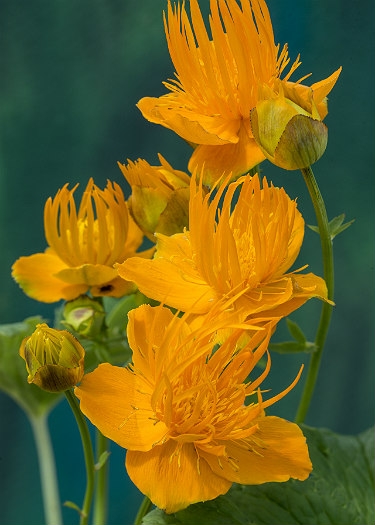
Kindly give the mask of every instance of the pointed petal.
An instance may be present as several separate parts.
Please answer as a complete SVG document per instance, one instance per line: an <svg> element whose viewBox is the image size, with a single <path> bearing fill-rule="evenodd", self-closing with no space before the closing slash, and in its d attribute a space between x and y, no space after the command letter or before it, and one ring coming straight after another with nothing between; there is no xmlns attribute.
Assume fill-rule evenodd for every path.
<svg viewBox="0 0 375 525"><path fill-rule="evenodd" d="M226 478L230 481L245 484L260 484L268 482L283 482L293 478L301 480L305 480L310 474L312 467L305 438L300 428L295 424L275 416L268 416L257 420L259 430L247 440L226 442L225 446L228 459L210 454L206 452L199 452L209 464L214 472Z"/></svg>
<svg viewBox="0 0 375 525"><path fill-rule="evenodd" d="M58 272L68 269L67 265L50 249L43 253L39 253L29 256L19 258L14 264L12 268L12 276L27 295L39 301L49 303L58 301L62 299L71 300L86 292L88 288L87 284L83 283L67 283L55 276Z"/></svg>
<svg viewBox="0 0 375 525"><path fill-rule="evenodd" d="M151 389L142 377L134 375L129 369L118 367L104 363L92 372L84 376L80 386L75 388L75 394L80 400L80 409L89 419L104 435L125 448L146 451L151 449L153 445L163 439L167 431L165 424L156 419L150 403Z"/></svg>
<svg viewBox="0 0 375 525"><path fill-rule="evenodd" d="M163 445L155 447L148 452L128 451L126 458L126 467L130 478L141 491L148 496L155 505L168 513L172 513L182 509L193 503L210 500L228 491L231 486L231 482L214 473L203 459L199 461L193 444L185 444L179 451L177 444L170 440Z"/></svg>

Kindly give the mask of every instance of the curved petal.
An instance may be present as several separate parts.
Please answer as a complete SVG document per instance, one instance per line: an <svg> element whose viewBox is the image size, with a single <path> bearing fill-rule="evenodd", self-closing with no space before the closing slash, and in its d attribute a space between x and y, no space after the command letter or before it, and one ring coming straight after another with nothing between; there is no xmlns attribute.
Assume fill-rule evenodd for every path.
<svg viewBox="0 0 375 525"><path fill-rule="evenodd" d="M66 283L55 275L61 271L68 270L67 266L52 250L48 249L45 253L39 253L24 257L19 258L12 267L12 276L27 295L39 301L49 303L56 302L62 299L71 300L88 291L88 285L84 283Z"/></svg>
<svg viewBox="0 0 375 525"><path fill-rule="evenodd" d="M85 375L80 385L75 388L75 394L80 400L80 409L89 419L104 435L117 443L124 448L145 451L149 450L166 436L167 430L163 422L156 419L150 403L151 393L150 386L140 377L132 373L129 369L114 366L107 363L103 363L91 373Z"/></svg>
<svg viewBox="0 0 375 525"><path fill-rule="evenodd" d="M115 269L105 265L97 264L84 264L80 266L71 268L66 267L55 274L60 279L70 284L84 284L87 286L100 286L108 282L117 277L117 273Z"/></svg>
<svg viewBox="0 0 375 525"><path fill-rule="evenodd" d="M194 151L189 161L188 169L192 172L202 172L203 179L203 183L211 187L217 181L225 174L232 173L234 179L247 172L258 164L262 162L266 157L256 143L254 138L250 136L243 123L240 129L239 134L239 141L235 144L227 144L219 146L203 145L199 145Z"/></svg>
<svg viewBox="0 0 375 525"><path fill-rule="evenodd" d="M148 452L128 451L126 458L126 467L130 478L139 489L150 498L153 503L168 513L176 512L196 502L211 500L227 492L232 483L213 472L204 460L199 460L193 444L186 444L181 447L171 440L163 445L155 447Z"/></svg>
<svg viewBox="0 0 375 525"><path fill-rule="evenodd" d="M242 441L225 442L226 457L218 457L205 451L200 452L215 473L224 477L230 481L245 484L260 484L268 482L284 482L291 478L305 480L313 469L309 456L306 439L297 425L275 416L268 416L257 420L259 429L252 437Z"/></svg>
<svg viewBox="0 0 375 525"><path fill-rule="evenodd" d="M160 124L176 133L184 139L195 144L218 145L222 145L228 143L234 143L238 141L237 133L239 126L239 120L229 121L219 116L212 117L198 113L193 110L186 109L175 95L164 95L160 98L146 97L141 99L137 105L145 118L151 122Z"/></svg>
<svg viewBox="0 0 375 525"><path fill-rule="evenodd" d="M183 311L188 311L192 313L205 313L209 310L216 295L215 291L204 281L194 266L190 243L186 234L176 234L170 237L158 233L157 237L158 241L156 256L153 260L145 260L137 257L131 258L116 266L120 276L125 279L134 281L142 293L151 298Z"/></svg>

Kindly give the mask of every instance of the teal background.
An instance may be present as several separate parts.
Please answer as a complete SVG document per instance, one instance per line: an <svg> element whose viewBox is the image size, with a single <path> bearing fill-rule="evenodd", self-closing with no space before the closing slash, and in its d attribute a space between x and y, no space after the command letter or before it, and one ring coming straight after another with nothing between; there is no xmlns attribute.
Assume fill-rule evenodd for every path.
<svg viewBox="0 0 375 525"><path fill-rule="evenodd" d="M1 275L0 323L14 322L37 313L52 319L54 306L42 305L24 296L10 276L10 266L19 256L44 251L43 208L45 200L67 182L84 184L91 176L100 187L109 179L125 184L116 162L140 157L156 164L159 151L177 168L185 170L190 149L174 134L143 119L135 104L142 96L158 96L165 92L161 82L174 74L164 39L161 13L166 4L164 0L121 1L117 0L23 0L17 2L3 0L0 4L0 53L1 57L0 100L0 266ZM321 80L343 65L343 72L330 96L329 114L326 120L329 130L329 143L325 156L313 167L331 218L345 212L348 220L355 219L355 223L334 241L336 268L336 305L318 382L307 423L347 434L358 433L374 423L374 141L374 3L370 0L351 1L347 0L268 0L277 42L288 42L291 59L301 52L302 64L294 79L312 71L311 83ZM44 523L35 450L30 427L23 413L11 399L0 392L0 525L35 525ZM82 501L84 473L79 437L66 403L62 403L51 414L50 425L57 457L62 500ZM142 497L125 476L123 450L113 444L111 458L111 498L108 525L130 525ZM298 203L307 223L315 224L314 215L299 172L284 172L264 162L261 171L277 185L284 185L292 198L298 197ZM290 383L305 357L275 357L269 383L275 393ZM298 265L309 263L310 270L321 275L319 237L308 229ZM293 315L312 340L319 315L319 301L312 301ZM303 381L271 412L293 419ZM64 509L65 524L77 523L74 510ZM281 325L277 337L282 339L285 331Z"/></svg>

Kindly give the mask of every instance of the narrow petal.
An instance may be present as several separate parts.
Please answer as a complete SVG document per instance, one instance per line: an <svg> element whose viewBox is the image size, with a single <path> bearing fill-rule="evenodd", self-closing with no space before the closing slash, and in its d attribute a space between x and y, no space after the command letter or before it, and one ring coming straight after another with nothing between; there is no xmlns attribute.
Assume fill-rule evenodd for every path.
<svg viewBox="0 0 375 525"><path fill-rule="evenodd" d="M227 492L232 483L221 476L214 473L204 460L199 460L193 444L186 444L181 447L171 440L163 445L155 447L148 452L128 451L126 458L126 466L129 476L142 493L148 496L155 505L169 513L176 512L196 502L211 500Z"/></svg>
<svg viewBox="0 0 375 525"><path fill-rule="evenodd" d="M59 301L60 299L71 300L86 292L88 288L87 284L80 282L67 283L55 276L58 272L68 269L67 265L50 249L44 253L39 253L29 256L19 258L14 264L12 268L12 276L27 295L37 300L48 303Z"/></svg>
<svg viewBox="0 0 375 525"><path fill-rule="evenodd" d="M155 418L150 402L151 393L150 388L142 378L133 374L129 369L113 366L105 362L91 373L85 375L80 386L75 388L75 394L80 400L80 409L89 419L104 435L117 443L124 448L145 451L149 450L164 437L167 432L165 425Z"/></svg>
<svg viewBox="0 0 375 525"><path fill-rule="evenodd" d="M257 420L259 429L256 433L245 441L234 441L225 443L227 458L219 457L204 451L199 453L204 457L215 473L224 477L230 481L245 484L260 484L268 482L283 482L293 478L301 480L305 480L310 474L312 467L305 438L297 425L275 416L268 416Z"/></svg>

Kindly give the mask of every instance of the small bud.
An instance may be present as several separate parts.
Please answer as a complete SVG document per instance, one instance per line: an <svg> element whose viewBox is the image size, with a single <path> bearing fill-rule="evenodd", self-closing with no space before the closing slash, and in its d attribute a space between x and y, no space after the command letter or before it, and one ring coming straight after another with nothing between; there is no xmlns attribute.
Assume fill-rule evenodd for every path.
<svg viewBox="0 0 375 525"><path fill-rule="evenodd" d="M181 232L188 226L189 194L190 177L185 173L175 169L159 154L161 166L151 166L147 161L140 159L135 162L129 161L127 165L119 164L121 170L132 189L132 193L128 201L128 205L132 216L139 227L150 239L155 240L154 236L156 232L168 235Z"/></svg>
<svg viewBox="0 0 375 525"><path fill-rule="evenodd" d="M98 301L87 296L84 295L72 301L67 302L64 307L62 324L71 330L85 337L95 337L103 332L104 328L105 312L103 306Z"/></svg>
<svg viewBox="0 0 375 525"><path fill-rule="evenodd" d="M328 130L325 124L320 120L318 112L314 111L314 117L297 104L286 98L280 97L260 101L251 112L251 123L254 139L266 157L274 164L286 170L293 170L305 168L316 162L323 154L327 146Z"/></svg>
<svg viewBox="0 0 375 525"><path fill-rule="evenodd" d="M84 349L77 339L69 332L65 330L59 330L50 328L47 324L43 323L37 325L33 334L23 340L19 352L20 356L25 360L29 383L34 383L42 389L51 392L61 392L71 388L81 381L84 373L84 357L85 353Z"/></svg>

